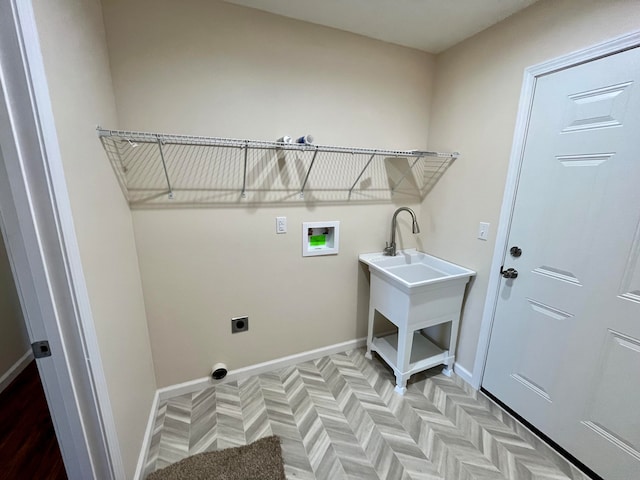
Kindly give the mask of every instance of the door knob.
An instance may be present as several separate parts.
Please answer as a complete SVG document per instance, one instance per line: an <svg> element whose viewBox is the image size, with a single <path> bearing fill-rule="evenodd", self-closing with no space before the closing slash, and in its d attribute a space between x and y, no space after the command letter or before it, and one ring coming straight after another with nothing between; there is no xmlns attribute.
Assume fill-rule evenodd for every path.
<svg viewBox="0 0 640 480"><path fill-rule="evenodd" d="M522 254L522 249L517 246L514 246L510 248L510 252L511 256L516 257L516 258L521 256Z"/></svg>
<svg viewBox="0 0 640 480"><path fill-rule="evenodd" d="M501 267L501 268L500 272L503 277L507 279L514 279L518 277L518 271L513 268L509 268L505 270Z"/></svg>

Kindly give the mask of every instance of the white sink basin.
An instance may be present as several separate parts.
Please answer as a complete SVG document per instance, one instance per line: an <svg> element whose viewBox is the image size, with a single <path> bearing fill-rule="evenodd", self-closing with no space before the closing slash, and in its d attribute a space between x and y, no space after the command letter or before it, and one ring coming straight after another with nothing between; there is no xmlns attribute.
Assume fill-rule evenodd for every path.
<svg viewBox="0 0 640 480"><path fill-rule="evenodd" d="M388 281L406 291L416 288L456 279L467 278L475 275L474 271L430 255L420 252L415 249L400 250L395 257L385 256L382 252L366 254L361 254L358 259L368 265L372 270L380 273Z"/></svg>

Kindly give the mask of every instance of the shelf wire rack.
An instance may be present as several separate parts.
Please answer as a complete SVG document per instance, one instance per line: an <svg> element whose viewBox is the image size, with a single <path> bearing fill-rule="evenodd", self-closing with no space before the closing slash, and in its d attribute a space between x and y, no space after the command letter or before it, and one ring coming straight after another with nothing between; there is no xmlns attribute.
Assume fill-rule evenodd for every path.
<svg viewBox="0 0 640 480"><path fill-rule="evenodd" d="M403 151L332 146L128 131L108 130L98 127L98 135L127 200L132 207L184 205L301 202L373 202L390 200L395 193L424 198L459 154L414 150Z"/></svg>

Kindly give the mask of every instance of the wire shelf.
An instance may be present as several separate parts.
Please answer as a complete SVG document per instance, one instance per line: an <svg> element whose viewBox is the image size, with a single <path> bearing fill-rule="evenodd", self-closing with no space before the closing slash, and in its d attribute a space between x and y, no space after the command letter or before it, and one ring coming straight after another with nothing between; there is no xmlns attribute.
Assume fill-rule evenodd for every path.
<svg viewBox="0 0 640 480"><path fill-rule="evenodd" d="M238 139L98 129L98 134L125 196L131 207L224 204L301 202L370 202L390 200L394 193L424 198L459 154L412 150L402 151L274 142Z"/></svg>

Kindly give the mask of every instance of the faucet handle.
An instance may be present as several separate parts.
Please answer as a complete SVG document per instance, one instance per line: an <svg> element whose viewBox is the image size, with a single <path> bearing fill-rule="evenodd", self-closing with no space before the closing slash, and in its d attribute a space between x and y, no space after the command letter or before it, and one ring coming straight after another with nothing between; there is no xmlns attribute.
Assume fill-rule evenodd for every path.
<svg viewBox="0 0 640 480"><path fill-rule="evenodd" d="M395 249L393 244L389 244L389 242L385 242L386 245L384 249L384 254L390 256L395 255Z"/></svg>

